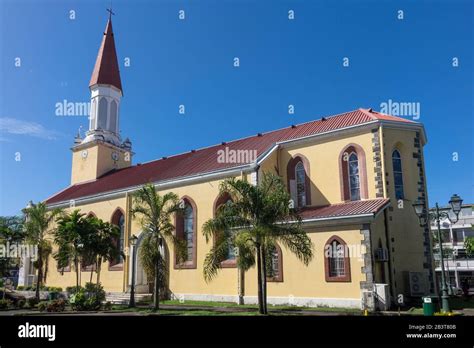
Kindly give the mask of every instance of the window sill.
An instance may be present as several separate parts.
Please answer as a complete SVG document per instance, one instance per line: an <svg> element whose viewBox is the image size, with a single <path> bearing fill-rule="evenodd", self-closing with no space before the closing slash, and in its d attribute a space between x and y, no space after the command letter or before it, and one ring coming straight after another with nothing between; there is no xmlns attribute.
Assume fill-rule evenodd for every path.
<svg viewBox="0 0 474 348"><path fill-rule="evenodd" d="M197 268L196 263L195 263L192 261L187 261L183 263L175 263L174 265L174 269L195 269Z"/></svg>
<svg viewBox="0 0 474 348"><path fill-rule="evenodd" d="M234 258L234 260L226 260L221 262L221 264L220 264L222 268L237 268L237 262Z"/></svg>
<svg viewBox="0 0 474 348"><path fill-rule="evenodd" d="M343 276L326 276L326 282L351 282L351 279L350 275L347 275Z"/></svg>
<svg viewBox="0 0 474 348"><path fill-rule="evenodd" d="M119 264L109 265L108 270L111 271L123 271L123 263L117 263Z"/></svg>

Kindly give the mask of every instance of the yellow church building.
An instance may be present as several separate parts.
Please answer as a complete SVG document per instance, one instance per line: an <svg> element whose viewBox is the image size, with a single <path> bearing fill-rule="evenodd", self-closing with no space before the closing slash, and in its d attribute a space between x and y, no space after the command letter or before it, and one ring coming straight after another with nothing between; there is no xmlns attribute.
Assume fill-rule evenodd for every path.
<svg viewBox="0 0 474 348"><path fill-rule="evenodd" d="M72 147L71 185L46 200L48 208L60 207L67 211L77 209L119 226L121 233L119 244L127 257L102 265L101 282L107 292L129 292L131 282L130 239L132 235L138 236L137 251L140 247L141 225L130 216L132 194L146 183L153 183L160 194L173 191L186 203L186 224L174 220L177 235L187 239L191 251L185 264L176 264L174 249L166 246L162 252L169 261L169 291L173 297L188 300L257 302L256 269L241 274L236 266L235 255L229 255L216 279L208 283L203 278L204 259L211 247L202 233L202 224L214 216L217 207L225 202L225 197L219 197L219 183L226 178L243 178L257 186L262 172L273 172L282 177L295 205L299 209L303 225L314 245L314 258L307 267L282 246L278 248L273 260L274 276L268 280L268 303L275 304L369 308L386 308L403 294L405 300L434 292L433 268L429 230L420 226L411 203L420 198L427 202L423 148L427 141L423 125L409 120L380 113L370 109L359 109L203 148L139 164L133 164L132 142L120 138L120 114L122 88L111 20L109 17L90 82L91 104L89 129L84 138L77 136ZM75 272L71 267L59 271L52 256L46 285L64 287L75 285ZM150 285L138 259L135 281L137 292L150 293ZM326 246L345 246L346 254L325 257ZM90 269L82 266L82 285L89 279Z"/></svg>

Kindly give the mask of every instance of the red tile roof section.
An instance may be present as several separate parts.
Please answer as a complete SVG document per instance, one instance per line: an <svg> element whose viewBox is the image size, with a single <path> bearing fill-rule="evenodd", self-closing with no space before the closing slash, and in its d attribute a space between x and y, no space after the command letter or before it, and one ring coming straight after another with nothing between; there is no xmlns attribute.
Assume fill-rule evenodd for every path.
<svg viewBox="0 0 474 348"><path fill-rule="evenodd" d="M89 87L98 84L105 84L114 86L122 91L121 81L118 62L115 45L111 19L109 17L106 27L101 45L98 54L93 72L90 80Z"/></svg>
<svg viewBox="0 0 474 348"><path fill-rule="evenodd" d="M330 205L315 207L307 207L299 213L303 220L318 219L332 218L370 214L375 214L388 205L390 201L389 199L375 199L371 200L354 201Z"/></svg>
<svg viewBox="0 0 474 348"><path fill-rule="evenodd" d="M347 127L365 124L380 119L407 123L417 123L397 117L385 115L363 109L353 111L298 125L294 128L289 127L265 133L260 136L253 136L177 155L165 159L161 159L119 170L110 172L94 181L75 185L68 188L47 199L48 204L56 203L78 198L144 184L150 182L156 182L169 180L221 170L230 169L246 163L218 163L218 151L227 149L232 150L255 150L258 157L278 142L297 139L307 136L314 135Z"/></svg>

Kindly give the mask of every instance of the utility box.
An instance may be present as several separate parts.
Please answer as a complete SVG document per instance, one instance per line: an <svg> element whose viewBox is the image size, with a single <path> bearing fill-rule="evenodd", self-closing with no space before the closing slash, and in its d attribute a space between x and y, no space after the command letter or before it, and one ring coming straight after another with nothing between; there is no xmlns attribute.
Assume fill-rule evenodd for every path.
<svg viewBox="0 0 474 348"><path fill-rule="evenodd" d="M389 309L390 307L390 300L391 302L388 284L379 283L375 283L377 284L374 284L375 300L375 306L376 310L385 311Z"/></svg>
<svg viewBox="0 0 474 348"><path fill-rule="evenodd" d="M426 296L424 297L423 298L423 315L426 316L433 316L435 311L435 304L434 297Z"/></svg>

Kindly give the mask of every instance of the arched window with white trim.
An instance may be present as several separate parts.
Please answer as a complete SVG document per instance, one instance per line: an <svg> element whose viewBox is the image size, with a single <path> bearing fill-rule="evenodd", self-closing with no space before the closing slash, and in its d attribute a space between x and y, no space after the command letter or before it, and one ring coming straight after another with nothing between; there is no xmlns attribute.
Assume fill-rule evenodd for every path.
<svg viewBox="0 0 474 348"><path fill-rule="evenodd" d="M297 205L298 207L302 207L306 206L306 174L304 166L302 161L301 161L296 165L295 170L296 187L297 201Z"/></svg>
<svg viewBox="0 0 474 348"><path fill-rule="evenodd" d="M102 97L99 102L98 109L98 128L100 128L103 130L107 129L107 122L108 106L108 102L106 98Z"/></svg>
<svg viewBox="0 0 474 348"><path fill-rule="evenodd" d="M394 150L392 154L392 161L393 171L394 181L395 193L396 199L404 199L403 175L402 172L402 164L400 152L398 150Z"/></svg>
<svg viewBox="0 0 474 348"><path fill-rule="evenodd" d="M353 152L349 155L348 162L348 174L349 182L350 196L350 200L353 201L360 200L360 190L359 167L359 163L357 154Z"/></svg>

